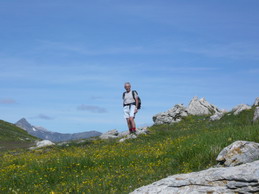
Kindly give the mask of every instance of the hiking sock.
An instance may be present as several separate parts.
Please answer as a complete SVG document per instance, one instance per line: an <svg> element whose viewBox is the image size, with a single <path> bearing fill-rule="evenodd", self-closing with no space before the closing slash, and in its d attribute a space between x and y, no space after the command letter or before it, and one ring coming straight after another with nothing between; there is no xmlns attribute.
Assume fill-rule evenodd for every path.
<svg viewBox="0 0 259 194"><path fill-rule="evenodd" d="M135 132L136 132L136 128L132 128L132 131Z"/></svg>

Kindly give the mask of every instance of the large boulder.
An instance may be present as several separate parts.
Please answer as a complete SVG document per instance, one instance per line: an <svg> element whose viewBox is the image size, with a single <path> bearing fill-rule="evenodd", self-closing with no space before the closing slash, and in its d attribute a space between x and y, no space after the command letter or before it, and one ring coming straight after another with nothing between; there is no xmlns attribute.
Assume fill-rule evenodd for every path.
<svg viewBox="0 0 259 194"><path fill-rule="evenodd" d="M238 166L232 167L228 167L212 168L198 172L195 172L187 174L180 174L168 177L146 186L139 188L132 192L134 194L140 193L143 194L153 194L157 193L161 194L176 193L178 194L183 193L187 194L194 193L192 194L205 193L215 193L219 194L228 193L259 193L259 161L254 162L245 164Z"/></svg>
<svg viewBox="0 0 259 194"><path fill-rule="evenodd" d="M54 143L49 140L44 140L40 141L37 141L36 143L36 147L32 147L30 148L31 150L44 147L55 145L55 143Z"/></svg>
<svg viewBox="0 0 259 194"><path fill-rule="evenodd" d="M119 132L115 129L109 131L105 133L103 133L100 137L100 139L111 139L118 138Z"/></svg>
<svg viewBox="0 0 259 194"><path fill-rule="evenodd" d="M234 166L247 163L250 162L252 162L259 159L259 144L254 142L242 141L235 141L235 142L225 148L221 151L216 159L221 165L226 166Z"/></svg>
<svg viewBox="0 0 259 194"><path fill-rule="evenodd" d="M221 112L217 107L211 104L204 98L198 99L198 97L194 97L189 104L188 108L187 109L188 113L192 115L203 115L214 114L220 112Z"/></svg>
<svg viewBox="0 0 259 194"><path fill-rule="evenodd" d="M254 122L258 120L259 120L259 107L256 107L254 114L253 120Z"/></svg>
<svg viewBox="0 0 259 194"><path fill-rule="evenodd" d="M160 113L153 116L154 125L155 124L168 124L177 122L181 121L182 117L188 116L188 111L187 113L186 107L185 107L181 104L176 104L174 107L165 112Z"/></svg>
<svg viewBox="0 0 259 194"><path fill-rule="evenodd" d="M248 110L252 108L251 106L245 104L242 104L238 105L232 109L233 114L236 115L237 115L241 112L245 110Z"/></svg>
<svg viewBox="0 0 259 194"><path fill-rule="evenodd" d="M259 97L257 97L254 103L254 106L259 106Z"/></svg>

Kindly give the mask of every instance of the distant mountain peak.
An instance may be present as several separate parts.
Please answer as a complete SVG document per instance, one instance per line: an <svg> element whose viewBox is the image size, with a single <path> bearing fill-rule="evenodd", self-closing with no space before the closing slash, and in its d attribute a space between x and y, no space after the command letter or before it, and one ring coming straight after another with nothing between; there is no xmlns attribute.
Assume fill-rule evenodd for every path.
<svg viewBox="0 0 259 194"><path fill-rule="evenodd" d="M15 125L27 131L29 130L27 129L32 129L33 128L31 124L24 118L21 119L15 123Z"/></svg>
<svg viewBox="0 0 259 194"><path fill-rule="evenodd" d="M66 141L78 139L82 139L98 136L102 135L100 134L102 133L95 131L84 132L78 133L66 134L55 132L49 131L46 129L42 127L37 127L32 125L24 118L21 119L15 123L15 125L23 129L29 133L30 134L34 136L42 139L46 139L55 142Z"/></svg>

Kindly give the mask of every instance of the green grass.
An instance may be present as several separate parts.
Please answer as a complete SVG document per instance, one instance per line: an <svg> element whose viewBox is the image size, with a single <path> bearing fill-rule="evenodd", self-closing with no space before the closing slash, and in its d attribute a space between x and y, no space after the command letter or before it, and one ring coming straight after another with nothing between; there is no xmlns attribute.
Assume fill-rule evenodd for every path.
<svg viewBox="0 0 259 194"><path fill-rule="evenodd" d="M19 148L27 148L33 145L34 145L35 140L39 139L37 138L36 138L27 133L26 131L18 127L13 124L0 120L0 153L7 150L11 150Z"/></svg>
<svg viewBox="0 0 259 194"><path fill-rule="evenodd" d="M220 151L226 146L237 140L245 140L259 142L259 122L252 123L254 109L245 111L236 116L232 115L226 115L219 121L210 122L208 116L189 116L185 118L181 122L171 125L161 125L151 126L149 135L143 135L135 139L120 143L116 140L107 141L101 140L86 141L80 144L73 144L69 146L58 146L32 151L24 152L18 155L7 153L3 155L0 164L0 192L7 193L15 192L42 193L49 193L53 192L62 193L70 192L75 193L127 193L143 185L149 184L173 174L180 173L185 173L205 169L216 164L215 159Z"/></svg>

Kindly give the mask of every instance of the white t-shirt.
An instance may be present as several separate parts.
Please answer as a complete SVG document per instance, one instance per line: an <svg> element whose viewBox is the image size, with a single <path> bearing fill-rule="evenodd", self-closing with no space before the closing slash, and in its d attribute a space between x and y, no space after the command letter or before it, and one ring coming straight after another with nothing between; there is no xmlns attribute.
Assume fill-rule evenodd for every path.
<svg viewBox="0 0 259 194"><path fill-rule="evenodd" d="M125 92L125 95L123 100L123 104L130 104L135 102L134 97L133 99L132 91L128 92ZM137 94L135 91L134 93L135 99L139 96Z"/></svg>

